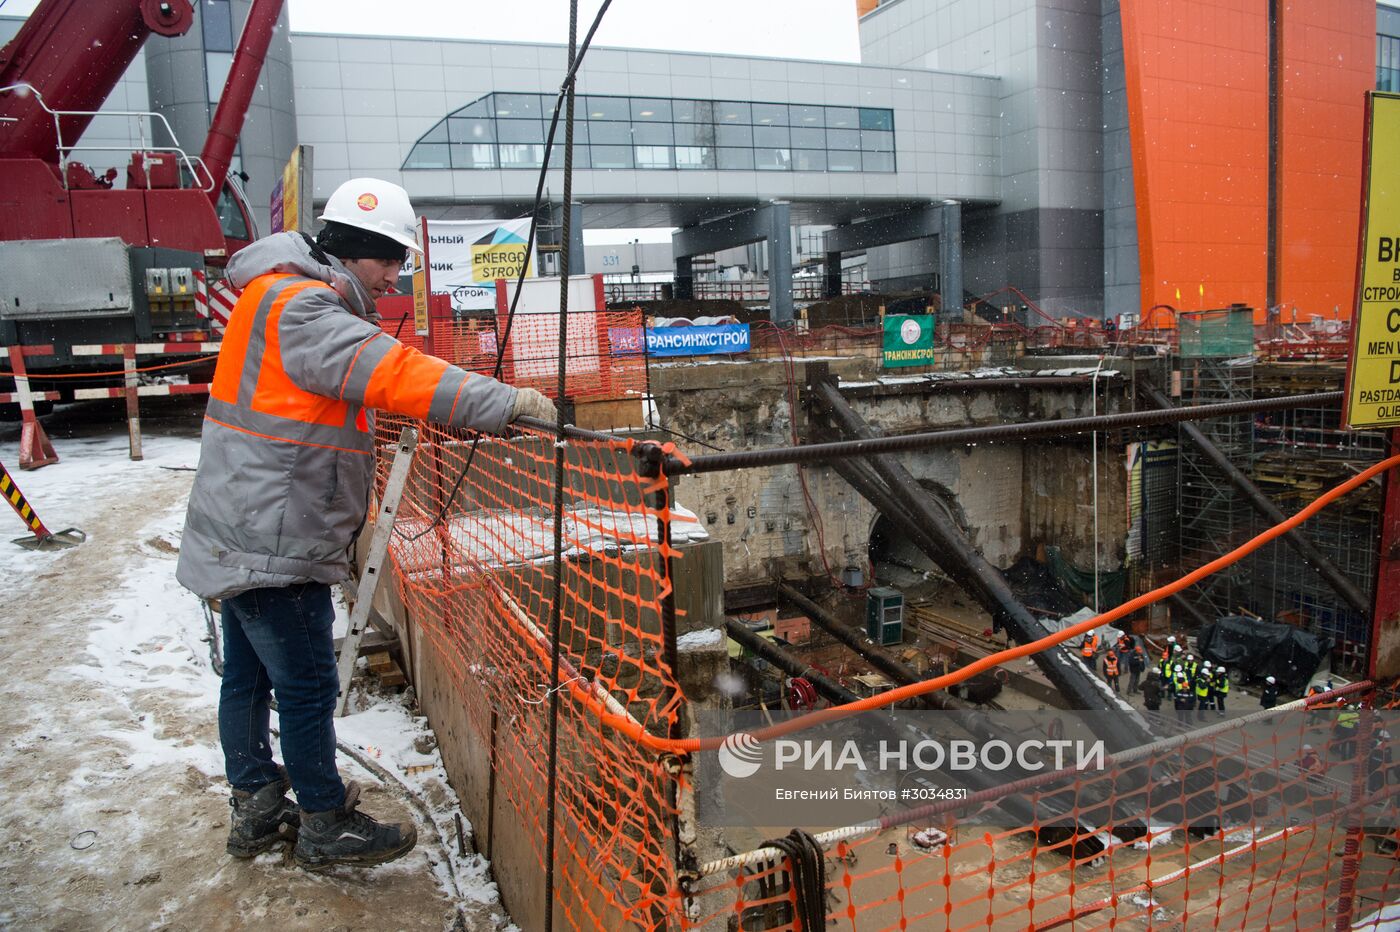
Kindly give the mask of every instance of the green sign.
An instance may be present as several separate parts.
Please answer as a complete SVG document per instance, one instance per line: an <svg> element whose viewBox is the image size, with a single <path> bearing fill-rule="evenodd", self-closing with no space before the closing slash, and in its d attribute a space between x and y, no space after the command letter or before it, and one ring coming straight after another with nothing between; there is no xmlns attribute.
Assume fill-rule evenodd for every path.
<svg viewBox="0 0 1400 932"><path fill-rule="evenodd" d="M936 319L935 314L923 315L888 315L884 318L883 367L900 367L932 364L934 360L934 335Z"/></svg>

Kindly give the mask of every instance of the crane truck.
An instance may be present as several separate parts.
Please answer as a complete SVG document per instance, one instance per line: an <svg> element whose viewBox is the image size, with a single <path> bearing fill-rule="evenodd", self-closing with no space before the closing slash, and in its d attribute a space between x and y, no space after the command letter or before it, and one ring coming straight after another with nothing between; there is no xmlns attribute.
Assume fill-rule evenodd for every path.
<svg viewBox="0 0 1400 932"><path fill-rule="evenodd" d="M257 236L251 210L231 165L237 141L282 5L282 0L254 0L202 151L196 156L183 151L160 113L110 112L165 130L169 143L157 145L157 133L127 154L124 174L114 167L100 172L83 162L82 135L149 37L183 35L195 22L191 0L43 0L0 54L0 347L20 347L29 373L78 374L112 367L110 361L73 353L74 346L209 340L212 321L195 301L200 276L218 279L229 257Z"/></svg>

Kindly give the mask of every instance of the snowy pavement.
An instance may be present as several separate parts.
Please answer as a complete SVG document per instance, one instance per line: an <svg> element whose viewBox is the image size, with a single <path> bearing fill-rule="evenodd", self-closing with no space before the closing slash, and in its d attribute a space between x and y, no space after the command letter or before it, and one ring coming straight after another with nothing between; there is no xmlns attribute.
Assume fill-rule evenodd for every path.
<svg viewBox="0 0 1400 932"><path fill-rule="evenodd" d="M356 712L337 724L340 740L393 779L383 781L342 753L340 770L363 785L362 809L377 817L418 823L420 845L403 860L371 870L341 868L322 876L302 872L274 851L245 863L224 854L229 809L215 722L219 679L211 670L202 603L176 583L174 576L184 509L198 455L197 420L187 409L168 422L147 423L144 462L127 459L125 424L57 413L47 420L62 462L34 472L14 472L16 481L51 530L78 526L89 538L78 548L50 553L30 552L8 542L25 530L8 508L0 512L0 648L5 674L0 680L0 855L8 895L0 900L0 928L111 929L355 929L494 929L508 924L482 859L455 851L453 816L458 804L422 719L395 698L355 697ZM15 470L19 430L8 424L0 433L0 459Z"/></svg>

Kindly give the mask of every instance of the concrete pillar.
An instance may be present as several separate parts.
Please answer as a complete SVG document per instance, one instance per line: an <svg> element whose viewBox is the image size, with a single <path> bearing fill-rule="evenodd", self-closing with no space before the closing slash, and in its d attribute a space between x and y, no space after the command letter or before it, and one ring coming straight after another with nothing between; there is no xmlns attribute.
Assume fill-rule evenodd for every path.
<svg viewBox="0 0 1400 932"><path fill-rule="evenodd" d="M842 293L842 281L841 270L842 253L838 251L825 253L823 296L827 298L839 297Z"/></svg>
<svg viewBox="0 0 1400 932"><path fill-rule="evenodd" d="M694 298L694 279L692 257L688 256L675 257L675 279L674 298L678 300L689 300Z"/></svg>
<svg viewBox="0 0 1400 932"><path fill-rule="evenodd" d="M961 205L958 201L948 200L943 202L940 212L941 228L938 239L939 248L941 299L945 319L954 314L960 319L963 299L962 238Z"/></svg>
<svg viewBox="0 0 1400 932"><path fill-rule="evenodd" d="M781 324L792 322L794 315L792 289L792 255L790 203L783 201L772 201L768 207L768 232L769 270L768 274L770 318L774 323Z"/></svg>

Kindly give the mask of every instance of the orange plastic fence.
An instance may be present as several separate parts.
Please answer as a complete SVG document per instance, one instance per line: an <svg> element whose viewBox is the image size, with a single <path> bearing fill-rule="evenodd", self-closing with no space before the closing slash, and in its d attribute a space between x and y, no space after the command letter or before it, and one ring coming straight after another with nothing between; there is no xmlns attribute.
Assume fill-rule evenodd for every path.
<svg viewBox="0 0 1400 932"><path fill-rule="evenodd" d="M615 400L644 397L647 387L645 358L641 343L642 313L634 309L615 311L571 311L568 319L567 392L573 401ZM443 301L431 313L430 337L426 340L415 332L411 297L380 300L381 328L406 344L432 353L467 370L492 375L496 367L500 334L506 332L505 314L492 317L457 317ZM558 314L517 314L511 327L502 370L502 379L513 384L535 388L553 397L557 393L558 343Z"/></svg>
<svg viewBox="0 0 1400 932"><path fill-rule="evenodd" d="M562 644L559 682L550 684L553 589L555 443L552 437L480 438L473 453L473 437L419 424L421 440L389 549L400 594L437 668L447 671L480 748L491 748L499 795L525 830L542 872L545 864L550 686L559 696L556 921L575 929L610 928L610 920L597 913L600 900L640 927L651 927L664 916L674 884L675 778L660 755L600 722L604 710L626 717L655 736L672 736L682 700L664 645L671 547L663 541L663 525L673 522L664 496L666 483L639 476L631 443L570 442L565 448L567 493L562 528ZM376 428L386 450L404 422L384 416Z"/></svg>
<svg viewBox="0 0 1400 932"><path fill-rule="evenodd" d="M1337 929L1340 905L1347 904L1346 929L1392 929L1400 913L1386 912L1390 925L1383 925L1379 912L1400 902L1400 870L1394 829L1400 774L1386 738L1337 730L1338 710L1278 712L1277 746L1253 747L1243 725L1222 725L1131 755L1102 772L1026 781L975 795L967 802L927 807L919 818L886 818L884 826L827 840L828 927L855 930L930 929ZM797 929L787 866L764 858L751 865L731 866L688 885L686 928ZM986 829L968 824L979 811L1001 807L1035 814L1012 829ZM1368 690L1358 696L1367 703L1394 704L1395 692ZM1168 721L1158 726L1169 733L1179 727Z"/></svg>
<svg viewBox="0 0 1400 932"><path fill-rule="evenodd" d="M550 621L553 609L555 440L550 436L478 437L419 424L421 443L390 547L398 588L433 663L448 678L499 791L543 872L546 867L549 700L558 697L555 923L562 928L797 929L789 865L753 856L704 868L681 858L680 817L692 788L682 764L687 753L711 753L713 745L680 734L685 702L673 664L674 613L669 603L674 542L701 532L693 517L672 504L667 479L643 476L632 440L566 442L559 680L551 682ZM1344 901L1356 923L1400 898L1400 868L1389 833L1367 829L1395 810L1400 774L1388 758L1372 765L1376 735L1354 735L1365 765L1339 764L1335 710L1292 714L1279 767L1251 751L1246 733L1233 722L1119 758L1108 771L995 788L960 803L826 837L827 916L847 929L1110 929L1125 921L1144 928L1334 928ZM1005 831L967 828L969 812L1016 802L1031 815ZM1309 514L1394 462L1387 459L1304 509ZM1367 688L1352 695L1378 707L1399 705L1394 691ZM378 423L382 450L390 451L403 422L386 416Z"/></svg>

